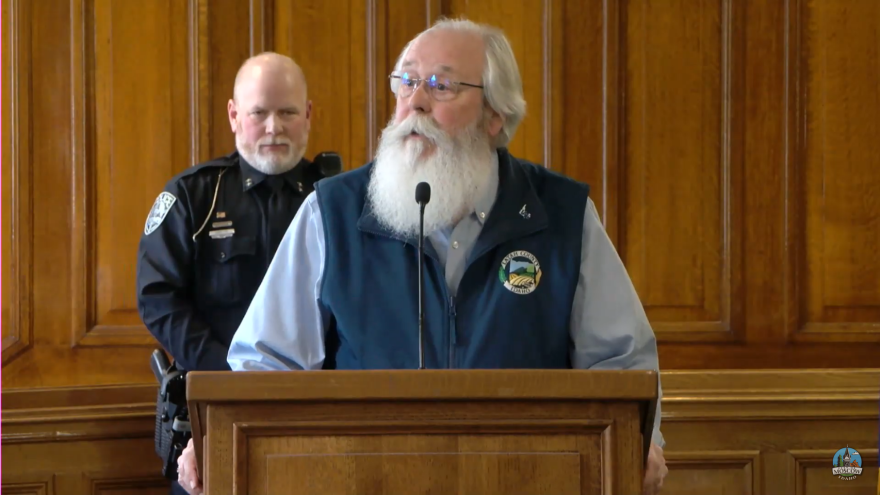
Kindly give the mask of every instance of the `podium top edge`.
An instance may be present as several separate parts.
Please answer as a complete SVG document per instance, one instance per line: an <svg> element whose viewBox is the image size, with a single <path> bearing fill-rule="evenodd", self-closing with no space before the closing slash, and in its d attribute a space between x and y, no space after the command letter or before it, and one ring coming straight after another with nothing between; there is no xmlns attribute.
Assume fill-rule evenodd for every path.
<svg viewBox="0 0 880 495"><path fill-rule="evenodd" d="M402 400L637 400L645 401L656 400L658 395L658 372L651 370L379 370L347 371L337 370L297 371L198 372L187 374L187 397L190 402L315 401Z"/></svg>

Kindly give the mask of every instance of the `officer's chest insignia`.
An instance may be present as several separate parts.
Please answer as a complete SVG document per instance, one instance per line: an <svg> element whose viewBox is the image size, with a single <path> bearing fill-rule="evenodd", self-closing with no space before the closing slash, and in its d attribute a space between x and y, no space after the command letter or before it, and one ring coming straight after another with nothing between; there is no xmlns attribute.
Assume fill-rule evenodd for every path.
<svg viewBox="0 0 880 495"><path fill-rule="evenodd" d="M228 238L233 236L235 232L235 228L228 228L224 229L214 230L209 231L209 236L213 239L221 239Z"/></svg>
<svg viewBox="0 0 880 495"><path fill-rule="evenodd" d="M162 223L173 205L177 199L173 194L163 191L157 198L154 203L146 220L144 233L148 235L155 231Z"/></svg>
<svg viewBox="0 0 880 495"><path fill-rule="evenodd" d="M539 262L535 256L526 251L514 251L506 256L502 261L500 269L498 273L501 283L509 290L514 293L524 295L533 292L539 285L542 274Z"/></svg>

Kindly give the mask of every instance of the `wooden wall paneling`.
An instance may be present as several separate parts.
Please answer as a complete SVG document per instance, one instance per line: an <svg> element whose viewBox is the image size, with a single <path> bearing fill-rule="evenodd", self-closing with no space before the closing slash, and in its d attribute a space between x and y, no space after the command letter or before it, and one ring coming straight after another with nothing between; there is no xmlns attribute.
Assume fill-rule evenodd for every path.
<svg viewBox="0 0 880 495"><path fill-rule="evenodd" d="M549 75L556 83L552 86L551 111L559 119L550 125L559 124L553 133L555 156L561 156L562 163L552 167L568 176L590 185L590 195L613 243L619 248L619 196L616 192L619 184L618 131L621 98L619 70L621 43L620 37L621 27L619 2L608 2L604 0L554 0L550 30L554 35L551 46L552 70Z"/></svg>
<svg viewBox="0 0 880 495"><path fill-rule="evenodd" d="M666 341L739 341L742 332L741 287L741 255L742 139L743 3L726 0L701 0L696 6L686 2L663 3L627 2L621 5L620 83L626 95L621 103L619 154L619 227L618 248L659 339Z"/></svg>
<svg viewBox="0 0 880 495"><path fill-rule="evenodd" d="M340 3L329 3L312 0L271 0L274 7L273 40L274 50L294 58L304 70L308 81L309 97L313 104L312 123L308 155L313 155L321 151L332 150L341 154L346 169L358 168L372 159L379 135L393 114L395 101L390 91L388 79L397 57L407 42L440 15L439 1L417 2L397 2L385 0L351 0Z"/></svg>
<svg viewBox="0 0 880 495"><path fill-rule="evenodd" d="M204 82L198 86L206 109L201 111L202 121L208 121L208 128L201 132L202 139L209 143L210 152L200 154L201 161L235 152L235 140L227 117L227 103L233 94L234 79L242 63L250 56L273 49L272 22L274 9L273 0L191 0L197 3L204 32L200 31L201 46L198 59L199 74Z"/></svg>
<svg viewBox="0 0 880 495"><path fill-rule="evenodd" d="M878 429L877 406L880 395L880 370L825 370L689 372L664 372L663 430L667 445L664 452L670 471L662 492L673 494L723 493L761 494L854 493L875 495L878 480L877 447ZM854 480L846 481L832 476L832 458L836 451L847 446L858 451L863 459L863 473Z"/></svg>
<svg viewBox="0 0 880 495"><path fill-rule="evenodd" d="M503 30L511 43L523 82L523 89L527 105L526 116L508 147L511 153L515 156L548 166L552 166L545 155L545 129L551 129L546 124L545 99L549 92L546 86L545 72L550 60L549 55L551 50L548 24L551 19L550 13L554 3L549 0L525 0L517 2L511 2L503 0L485 0L478 2L471 2L464 0L450 0L448 3L450 11L446 15L450 17L464 17L473 21L491 24Z"/></svg>
<svg viewBox="0 0 880 495"><path fill-rule="evenodd" d="M798 342L880 342L880 259L877 255L880 233L880 155L877 149L877 138L880 134L880 64L880 5L876 2L856 2L851 5L838 2L810 2L798 0L794 31L799 37L799 71L795 78L800 106L797 121L798 136L788 194L792 233L796 236L796 248L788 255L796 258L797 268L790 282L798 291L793 303L797 304L796 323L789 331L789 339Z"/></svg>
<svg viewBox="0 0 880 495"><path fill-rule="evenodd" d="M880 95L880 74L867 58L855 62L839 42L866 47L857 54L868 58L877 44L878 7L869 1L854 10L829 2L752 2L743 7L749 15L745 22L744 95L744 126L743 219L743 288L740 298L745 307L744 342L733 345L715 345L699 342L682 345L660 337L661 366L668 369L876 367L880 353L878 317L873 278L860 276L874 271L874 259L864 249L876 235L878 217L871 192L878 179L877 154L868 136L877 125L877 117L864 113Z"/></svg>
<svg viewBox="0 0 880 495"><path fill-rule="evenodd" d="M394 116L396 104L396 98L391 91L389 78L400 55L408 42L438 19L443 14L440 0L427 0L423 2L400 2L392 0L366 0L368 37L365 54L365 69L371 82L366 105L373 109L367 115L367 133L370 138L368 145L367 161L373 158L382 131ZM362 164L352 163L350 168L356 168Z"/></svg>
<svg viewBox="0 0 880 495"><path fill-rule="evenodd" d="M73 178L74 182L72 240L74 313L72 335L74 345L154 345L154 340L140 321L133 284L135 277L135 255L142 230L139 226L168 179L191 165L190 106L188 48L190 32L187 20L187 4L182 2L117 2L110 0L82 0L73 4L75 42L73 54Z"/></svg>
<svg viewBox="0 0 880 495"><path fill-rule="evenodd" d="M161 477L161 462L153 450L153 427L155 419L155 386L118 386L101 388L82 387L76 388L4 391L2 481L2 493L33 493L66 495L123 493L132 495L168 494L169 482Z"/></svg>
<svg viewBox="0 0 880 495"><path fill-rule="evenodd" d="M312 102L311 129L308 151L309 156L326 149L340 153L345 164L362 163L366 156L367 140L364 116L369 115L366 96L369 80L364 75L364 48L367 40L366 9L365 1L351 0L330 3L314 0L274 0L274 51L293 57L302 68L307 78L309 98Z"/></svg>
<svg viewBox="0 0 880 495"><path fill-rule="evenodd" d="M33 305L41 309L33 313L33 347L27 352L4 362L3 387L54 386L73 384L143 382L153 381L146 361L154 341L139 322L134 299L134 255L144 219L157 193L172 174L191 164L187 55L187 4L176 2L133 4L96 0L80 0L61 7L55 2L30 2L30 36L42 41L32 45L30 128L39 135L52 135L20 163L30 163L35 177L33 213ZM174 34L169 36L167 21L173 19ZM130 347L104 349L121 345Z"/></svg>
<svg viewBox="0 0 880 495"><path fill-rule="evenodd" d="M4 236L2 244L2 331L2 362L6 362L29 347L33 340L31 319L32 285L32 190L30 107L31 15L30 2L15 0L4 0L2 4L3 61L4 59L2 90L2 164L2 221Z"/></svg>

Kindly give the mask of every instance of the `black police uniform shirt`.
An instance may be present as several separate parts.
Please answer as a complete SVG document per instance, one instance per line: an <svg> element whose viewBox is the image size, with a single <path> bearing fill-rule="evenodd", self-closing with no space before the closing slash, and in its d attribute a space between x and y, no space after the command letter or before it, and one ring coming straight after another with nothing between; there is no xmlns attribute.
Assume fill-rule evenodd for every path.
<svg viewBox="0 0 880 495"><path fill-rule="evenodd" d="M172 178L157 198L148 216L139 246L136 280L139 312L146 327L182 368L192 371L228 370L227 353L231 340L251 301L290 223L307 195L314 190L314 183L323 177L317 165L304 159L290 171L276 176L263 174L250 165L235 152L227 156L192 167Z"/></svg>

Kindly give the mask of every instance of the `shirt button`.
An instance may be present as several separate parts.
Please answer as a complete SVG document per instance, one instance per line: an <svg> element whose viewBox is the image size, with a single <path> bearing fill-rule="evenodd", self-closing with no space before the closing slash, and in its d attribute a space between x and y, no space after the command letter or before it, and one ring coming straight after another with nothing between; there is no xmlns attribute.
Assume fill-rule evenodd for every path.
<svg viewBox="0 0 880 495"><path fill-rule="evenodd" d="M456 249L460 246L459 245L458 241L453 241L452 246L455 250Z"/></svg>
<svg viewBox="0 0 880 495"><path fill-rule="evenodd" d="M485 212L480 212L479 215L480 219L485 219L486 216Z"/></svg>

